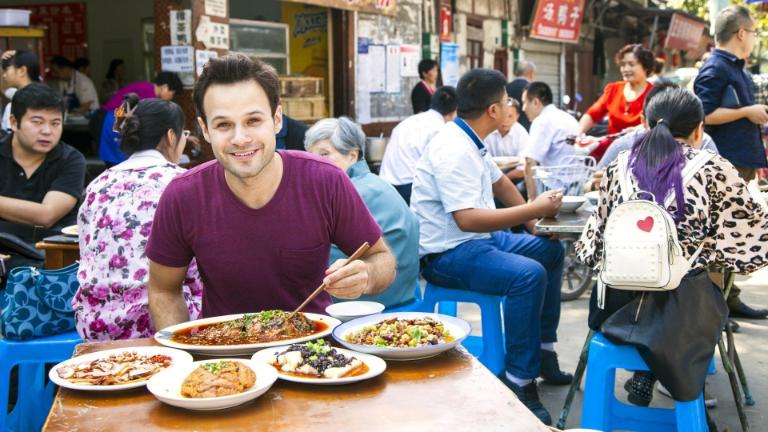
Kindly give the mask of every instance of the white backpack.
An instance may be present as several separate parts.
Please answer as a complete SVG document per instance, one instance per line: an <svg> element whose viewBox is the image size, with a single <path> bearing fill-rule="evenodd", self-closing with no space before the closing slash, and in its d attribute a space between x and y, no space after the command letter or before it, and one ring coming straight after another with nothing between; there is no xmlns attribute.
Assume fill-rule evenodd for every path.
<svg viewBox="0 0 768 432"><path fill-rule="evenodd" d="M604 305L605 285L615 289L639 291L665 291L677 288L681 280L688 272L701 251L703 242L689 260L685 259L682 248L679 243L675 222L666 209L675 201L674 190L666 198L664 207L657 204L652 194L644 191L634 191L634 187L630 179L629 160L629 151L624 151L618 157L618 176L624 201L616 207L608 217L604 234L603 255L598 277L597 305L602 309ZM685 167L682 172L682 182L684 189L702 166L714 156L713 152L702 149ZM644 195L652 200L643 199Z"/></svg>

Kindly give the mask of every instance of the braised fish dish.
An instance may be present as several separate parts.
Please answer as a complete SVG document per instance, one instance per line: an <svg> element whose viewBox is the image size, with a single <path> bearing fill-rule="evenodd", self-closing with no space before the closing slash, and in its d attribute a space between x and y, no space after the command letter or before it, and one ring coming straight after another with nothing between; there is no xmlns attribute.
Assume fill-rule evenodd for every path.
<svg viewBox="0 0 768 432"><path fill-rule="evenodd" d="M171 337L172 341L179 343L193 345L227 345L256 344L305 337L327 330L328 325L322 322L312 320L300 312L293 314L279 310L270 310L251 314L244 314L241 318L210 324L198 325L175 331Z"/></svg>
<svg viewBox="0 0 768 432"><path fill-rule="evenodd" d="M405 319L393 318L382 321L370 326L365 326L361 330L349 333L344 337L346 341L357 344L388 348L410 348L450 342L455 339L441 322L429 317L413 319Z"/></svg>
<svg viewBox="0 0 768 432"><path fill-rule="evenodd" d="M223 360L216 362L211 362L200 365L189 374L182 384L181 392L182 396L190 398L203 398L218 397L241 393L253 387L256 381L256 374L251 368L240 362L236 361Z"/></svg>
<svg viewBox="0 0 768 432"><path fill-rule="evenodd" d="M298 376L316 378L338 378L355 376L363 374L368 371L367 365L355 357L338 351L321 339L317 341L292 345L282 352L275 355L269 362L280 372Z"/></svg>

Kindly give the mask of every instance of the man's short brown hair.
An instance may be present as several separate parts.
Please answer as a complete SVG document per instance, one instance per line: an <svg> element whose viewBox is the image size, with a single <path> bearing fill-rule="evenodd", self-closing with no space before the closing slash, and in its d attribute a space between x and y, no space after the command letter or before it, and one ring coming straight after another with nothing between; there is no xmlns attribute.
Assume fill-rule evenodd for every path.
<svg viewBox="0 0 768 432"><path fill-rule="evenodd" d="M206 116L203 104L205 94L211 85L220 85L233 84L245 81L254 81L262 87L268 97L272 115L274 115L280 102L279 93L279 80L275 69L270 65L258 59L239 54L232 54L223 57L210 59L204 68L202 73L195 84L193 96L198 115L206 122Z"/></svg>

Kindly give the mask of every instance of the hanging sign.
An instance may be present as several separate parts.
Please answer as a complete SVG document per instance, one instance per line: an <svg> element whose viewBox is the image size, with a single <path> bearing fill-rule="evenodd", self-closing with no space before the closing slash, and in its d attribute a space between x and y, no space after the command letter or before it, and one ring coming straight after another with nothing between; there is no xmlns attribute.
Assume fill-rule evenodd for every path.
<svg viewBox="0 0 768 432"><path fill-rule="evenodd" d="M704 23L698 21L677 13L673 13L672 17L664 44L665 48L672 48L684 50L698 50L705 26Z"/></svg>
<svg viewBox="0 0 768 432"><path fill-rule="evenodd" d="M557 42L576 43L578 42L583 15L584 5L584 0L539 0L536 9L530 33L531 38L539 39Z"/></svg>

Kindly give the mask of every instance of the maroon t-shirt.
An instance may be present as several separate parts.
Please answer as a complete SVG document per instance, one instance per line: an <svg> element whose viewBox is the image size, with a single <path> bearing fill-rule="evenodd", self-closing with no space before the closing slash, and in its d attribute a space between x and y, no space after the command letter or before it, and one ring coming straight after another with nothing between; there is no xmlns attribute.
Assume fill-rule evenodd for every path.
<svg viewBox="0 0 768 432"><path fill-rule="evenodd" d="M321 284L328 262L331 243L336 244L349 256L365 241L372 245L381 237L381 231L346 174L329 162L304 152L279 151L284 167L282 180L273 198L261 209L251 209L241 202L226 184L223 167L216 161L205 163L175 178L164 191L156 211L146 253L151 260L169 267L184 267L195 257L204 284L203 315L207 317L227 314L253 312L269 309L293 310L314 290ZM321 293L305 309L310 312L322 312L332 302L328 293Z"/></svg>

